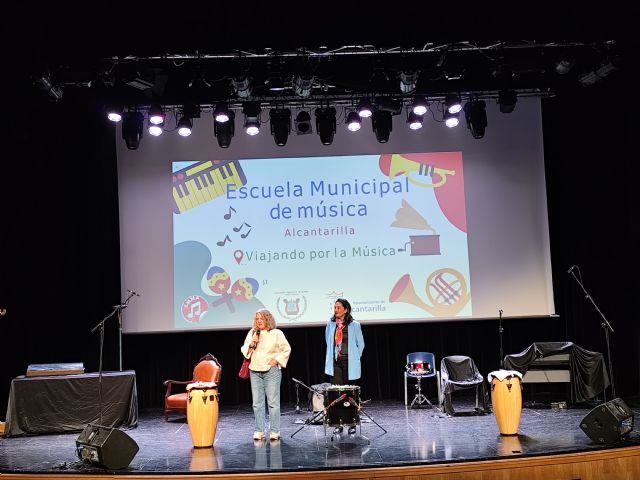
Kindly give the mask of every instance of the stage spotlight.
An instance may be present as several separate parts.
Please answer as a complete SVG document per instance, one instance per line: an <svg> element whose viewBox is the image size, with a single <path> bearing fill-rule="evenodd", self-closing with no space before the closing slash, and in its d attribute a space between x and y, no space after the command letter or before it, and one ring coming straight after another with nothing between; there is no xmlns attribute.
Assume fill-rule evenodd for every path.
<svg viewBox="0 0 640 480"><path fill-rule="evenodd" d="M243 105L243 111L245 118L244 127L247 134L251 136L255 136L259 133L260 125L260 116L261 108L259 102L245 102Z"/></svg>
<svg viewBox="0 0 640 480"><path fill-rule="evenodd" d="M464 110L467 125L474 139L480 139L484 137L487 124L487 117L485 107L485 102L480 100L476 100L465 103Z"/></svg>
<svg viewBox="0 0 640 480"><path fill-rule="evenodd" d="M219 122L214 120L214 135L216 138L220 147L223 148L228 148L234 135L235 131L235 113L230 110L229 113L229 118L227 122Z"/></svg>
<svg viewBox="0 0 640 480"><path fill-rule="evenodd" d="M333 107L328 107L326 108L316 108L315 112L316 120L316 128L323 145L328 145L332 144L336 130L336 109Z"/></svg>
<svg viewBox="0 0 640 480"><path fill-rule="evenodd" d="M33 82L42 90L47 93L51 100L56 102L60 100L63 95L63 91L61 87L55 85L51 82L50 78L46 76L43 76L37 79Z"/></svg>
<svg viewBox="0 0 640 480"><path fill-rule="evenodd" d="M215 121L222 123L229 121L230 116L228 107L225 102L218 102L214 109L213 114Z"/></svg>
<svg viewBox="0 0 640 480"><path fill-rule="evenodd" d="M107 116L108 120L109 120L115 123L119 122L122 120L123 108L120 106L109 105L111 106L107 106L106 111Z"/></svg>
<svg viewBox="0 0 640 480"><path fill-rule="evenodd" d="M283 109L277 108L270 110L270 119L271 133L277 146L285 146L291 129L291 113L290 109Z"/></svg>
<svg viewBox="0 0 640 480"><path fill-rule="evenodd" d="M312 90L314 79L313 75L307 74L300 74L295 77L294 84L294 88L295 92L299 97L306 98L310 96Z"/></svg>
<svg viewBox="0 0 640 480"><path fill-rule="evenodd" d="M419 115L412 111L410 111L408 116L407 123L409 124L409 128L413 130L417 130L421 128L422 128L423 120L423 116Z"/></svg>
<svg viewBox="0 0 640 480"><path fill-rule="evenodd" d="M164 123L165 118L165 114L161 106L157 103L152 103L149 109L149 122L153 125L160 125Z"/></svg>
<svg viewBox="0 0 640 480"><path fill-rule="evenodd" d="M122 136L125 141L126 145L129 150L136 150L138 147L143 134L144 115L140 112L127 112L123 114L122 127Z"/></svg>
<svg viewBox="0 0 640 480"><path fill-rule="evenodd" d="M361 118L368 118L372 116L373 109L372 108L371 102L369 99L365 98L366 99L361 99L359 103L357 108L357 112Z"/></svg>
<svg viewBox="0 0 640 480"><path fill-rule="evenodd" d="M357 112L353 111L352 111L348 114L347 118L347 122L346 120L348 130L354 132L359 131L361 128L361 119Z"/></svg>
<svg viewBox="0 0 640 480"><path fill-rule="evenodd" d="M265 83L268 87L270 91L275 92L280 92L286 89L285 84L281 72L272 72L268 77Z"/></svg>
<svg viewBox="0 0 640 480"><path fill-rule="evenodd" d="M295 119L295 130L298 135L304 135L312 133L311 117L309 113L305 111L300 111L297 115Z"/></svg>
<svg viewBox="0 0 640 480"><path fill-rule="evenodd" d="M423 116L427 111L428 107L428 105L425 97L421 96L416 96L412 104L412 111L417 115Z"/></svg>
<svg viewBox="0 0 640 480"><path fill-rule="evenodd" d="M389 97L379 97L375 99L376 105L376 111L383 111L391 113L393 115L397 115L401 113L402 109L402 103L399 101Z"/></svg>
<svg viewBox="0 0 640 480"><path fill-rule="evenodd" d="M503 113L511 113L514 111L517 101L517 95L515 90L504 89L499 91L498 98L499 110Z"/></svg>
<svg viewBox="0 0 640 480"><path fill-rule="evenodd" d="M185 115L183 115L178 122L177 126L178 130L178 134L183 137L187 137L191 135L193 126L193 122L192 119Z"/></svg>
<svg viewBox="0 0 640 480"><path fill-rule="evenodd" d="M459 95L455 94L447 94L445 98L445 103L446 111L452 114L457 114L462 110L462 106Z"/></svg>
<svg viewBox="0 0 640 480"><path fill-rule="evenodd" d="M387 143L389 139L390 133L392 130L392 114L388 111L377 110L373 113L372 120L372 127L375 134L376 138L379 143Z"/></svg>
<svg viewBox="0 0 640 480"><path fill-rule="evenodd" d="M242 98L249 98L251 95L251 81L247 75L240 75L235 77L231 80L232 86L234 90L237 97Z"/></svg>
<svg viewBox="0 0 640 480"><path fill-rule="evenodd" d="M419 74L417 71L404 71L400 73L400 89L403 94L410 94L415 91L418 78Z"/></svg>
<svg viewBox="0 0 640 480"><path fill-rule="evenodd" d="M450 128L453 128L459 125L459 113L451 113L447 111L445 111L444 116L444 121L446 126Z"/></svg>

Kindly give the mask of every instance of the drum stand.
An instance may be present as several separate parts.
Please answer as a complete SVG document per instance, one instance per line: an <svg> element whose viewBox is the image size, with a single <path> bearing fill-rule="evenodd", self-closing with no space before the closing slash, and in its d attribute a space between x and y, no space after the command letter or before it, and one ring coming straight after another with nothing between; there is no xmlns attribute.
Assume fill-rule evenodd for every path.
<svg viewBox="0 0 640 480"><path fill-rule="evenodd" d="M321 415L325 415L324 419L326 416L325 414L328 409L328 407L322 410L321 410L312 416L306 419L301 427L292 434L291 437L292 438L306 426L313 424L319 419ZM298 390L298 385L301 385L306 388L313 393L320 394L323 393L313 388L308 386L302 382L294 378L291 379L296 383L296 395L297 399L296 408L294 411L295 413L299 413L300 411L298 403L299 403ZM286 413L292 413L291 411Z"/></svg>
<svg viewBox="0 0 640 480"><path fill-rule="evenodd" d="M362 438L370 445L370 440L366 436L362 435L362 423L360 418L360 414L364 414L369 420L377 425L385 434L389 432L385 429L372 418L364 409L364 402L357 403L352 399L348 397L348 401L354 406L355 406L358 412L358 420L356 425L358 426L360 432L358 436ZM347 394L343 394L326 407L325 412L331 408L335 404L347 398ZM327 429L327 415L325 414L323 425L324 425L325 439L325 443L326 445ZM332 441L334 441L334 437L337 437L339 434L332 433L330 439Z"/></svg>

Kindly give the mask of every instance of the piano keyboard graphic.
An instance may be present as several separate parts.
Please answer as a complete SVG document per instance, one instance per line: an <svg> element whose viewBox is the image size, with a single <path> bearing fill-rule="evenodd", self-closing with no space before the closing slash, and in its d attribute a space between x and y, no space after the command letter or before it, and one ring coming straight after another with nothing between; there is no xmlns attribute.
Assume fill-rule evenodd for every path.
<svg viewBox="0 0 640 480"><path fill-rule="evenodd" d="M238 188L246 184L246 178L238 160L221 160L219 161L204 161L177 171L173 175L173 186L172 191L174 200L173 213L181 214L227 193L228 184L233 184Z"/></svg>

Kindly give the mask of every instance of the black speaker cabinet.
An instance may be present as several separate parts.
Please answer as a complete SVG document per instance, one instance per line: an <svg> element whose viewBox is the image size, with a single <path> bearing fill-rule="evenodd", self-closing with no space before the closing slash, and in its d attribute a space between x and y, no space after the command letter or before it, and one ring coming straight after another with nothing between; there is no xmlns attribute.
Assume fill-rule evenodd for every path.
<svg viewBox="0 0 640 480"><path fill-rule="evenodd" d="M633 428L634 418L633 413L629 407L619 398L617 398L593 408L584 418L580 423L580 427L591 440L598 443L612 443L631 431Z"/></svg>
<svg viewBox="0 0 640 480"><path fill-rule="evenodd" d="M76 440L76 448L78 457L84 461L88 461L104 468L112 470L126 468L139 450L137 443L124 432L114 428L92 424L88 424Z"/></svg>

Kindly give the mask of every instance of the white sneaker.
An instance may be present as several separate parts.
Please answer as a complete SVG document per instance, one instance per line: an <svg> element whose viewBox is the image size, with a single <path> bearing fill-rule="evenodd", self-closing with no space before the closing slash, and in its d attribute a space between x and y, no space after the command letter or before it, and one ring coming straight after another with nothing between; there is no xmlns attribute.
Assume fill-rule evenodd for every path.
<svg viewBox="0 0 640 480"><path fill-rule="evenodd" d="M280 437L279 433L273 432L271 432L270 435L270 440L279 440L280 438Z"/></svg>
<svg viewBox="0 0 640 480"><path fill-rule="evenodd" d="M254 440L263 440L265 436L264 432L254 432L253 437Z"/></svg>

